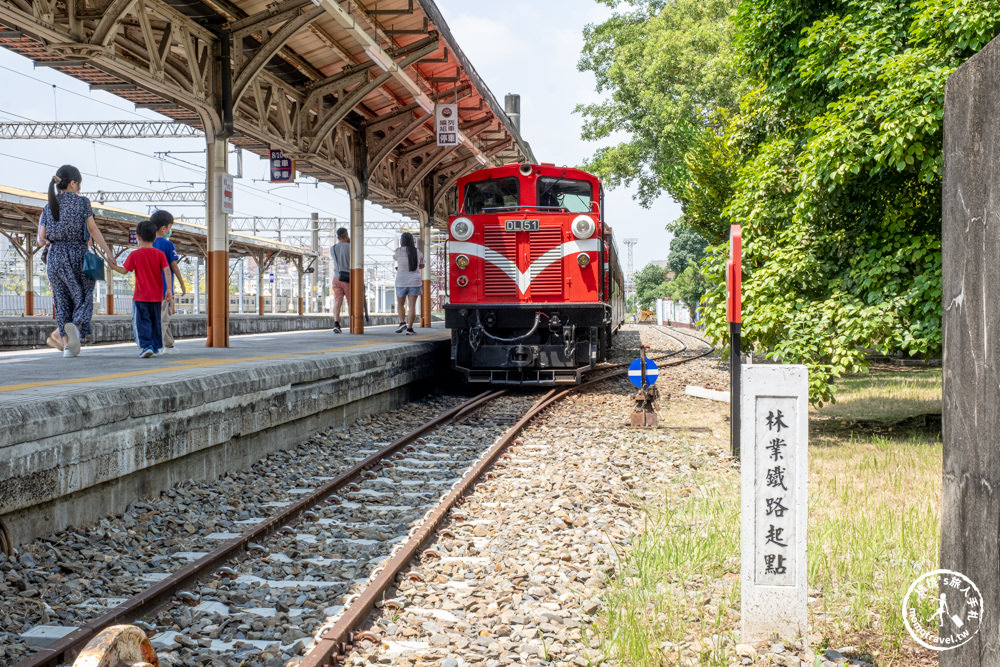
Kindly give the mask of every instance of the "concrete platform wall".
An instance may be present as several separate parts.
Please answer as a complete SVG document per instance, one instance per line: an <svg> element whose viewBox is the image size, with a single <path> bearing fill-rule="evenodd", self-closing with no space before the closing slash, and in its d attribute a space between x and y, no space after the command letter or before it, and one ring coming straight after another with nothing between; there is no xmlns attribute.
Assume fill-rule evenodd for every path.
<svg viewBox="0 0 1000 667"><path fill-rule="evenodd" d="M71 525L79 526L109 513L120 513L134 498L151 496L185 479L212 479L230 470L242 468L270 452L295 445L319 430L347 425L363 416L395 407L429 388L437 371L447 367L447 342L423 342L412 345L334 357L324 356L220 369L218 373L135 388L116 388L68 394L64 398L26 402L0 410L0 518L17 544Z"/></svg>

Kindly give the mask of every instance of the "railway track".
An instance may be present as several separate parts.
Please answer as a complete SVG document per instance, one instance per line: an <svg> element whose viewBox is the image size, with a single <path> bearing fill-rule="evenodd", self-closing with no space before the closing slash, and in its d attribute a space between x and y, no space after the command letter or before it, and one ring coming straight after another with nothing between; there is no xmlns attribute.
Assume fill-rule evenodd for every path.
<svg viewBox="0 0 1000 667"><path fill-rule="evenodd" d="M543 393L487 392L444 412L392 443L371 443L357 453L359 461L333 478L316 476L313 488L288 489L284 499L271 501L278 511L265 519L250 517L240 523L251 526L240 533L210 533L205 539L219 544L216 548L172 554L162 565L163 573L145 572L151 587L81 626L77 631L18 663L18 667L65 664L105 627L144 618L142 626L171 664L263 664L270 655L301 654L313 635L318 641L302 660L301 666L332 664L352 644L352 632L434 534L449 509L474 485L532 417L571 393L624 373L625 363L598 370L580 386ZM653 358L679 357L661 366L678 365L710 353L712 349L694 335L681 334L709 348L697 352L671 331L659 331L682 348ZM265 600L247 595L248 588L267 588ZM493 443L484 453L483 442Z"/></svg>

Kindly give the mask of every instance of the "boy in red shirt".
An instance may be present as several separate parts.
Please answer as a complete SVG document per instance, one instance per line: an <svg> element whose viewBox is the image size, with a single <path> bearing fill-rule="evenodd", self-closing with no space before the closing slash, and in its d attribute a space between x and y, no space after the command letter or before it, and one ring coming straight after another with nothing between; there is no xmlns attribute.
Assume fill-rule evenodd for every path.
<svg viewBox="0 0 1000 667"><path fill-rule="evenodd" d="M140 358L148 358L157 354L163 347L161 331L161 306L164 296L169 302L173 297L169 290L165 292L163 286L169 278L169 265L163 252L153 247L156 236L156 226L150 219L138 223L137 232L140 247L129 254L123 264L123 268L115 266L115 270L122 274L135 271L135 287L133 301L133 329L140 352Z"/></svg>

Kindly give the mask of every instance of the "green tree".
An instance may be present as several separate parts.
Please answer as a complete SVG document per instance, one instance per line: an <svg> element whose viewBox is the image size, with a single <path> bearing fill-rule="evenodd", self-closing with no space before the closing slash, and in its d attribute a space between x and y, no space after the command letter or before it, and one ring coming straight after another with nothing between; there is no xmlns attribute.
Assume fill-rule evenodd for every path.
<svg viewBox="0 0 1000 667"><path fill-rule="evenodd" d="M634 279L637 298L641 309L650 310L654 299L664 296L663 292L666 281L666 270L654 264L650 263L642 269L634 274Z"/></svg>
<svg viewBox="0 0 1000 667"><path fill-rule="evenodd" d="M932 356L941 350L940 267L941 148L944 84L951 72L1000 32L1000 0L750 0L695 3L690 0L607 3L624 9L607 22L588 31L580 68L594 70L600 89L610 93L609 102L580 109L587 120L584 136L604 139L617 130L627 132L628 141L596 153L590 165L612 185L638 181L643 202L664 191L682 203L683 222L714 244L701 268L707 284L702 315L710 335L726 340L724 271L728 225L744 225L744 344L783 361L809 365L812 400L821 402L831 398L831 378L865 368L865 350ZM687 36L675 29L686 24Z"/></svg>
<svg viewBox="0 0 1000 667"><path fill-rule="evenodd" d="M702 297L706 292L708 284L697 265L691 262L687 268L667 284L663 297L682 301L688 309L692 322L696 321L696 312Z"/></svg>
<svg viewBox="0 0 1000 667"><path fill-rule="evenodd" d="M744 226L744 341L782 361L809 365L812 400L820 402L831 398L831 378L865 368L865 349L932 356L941 350L940 308L941 280L940 234L941 148L944 84L951 72L1000 30L1000 2L953 0L743 0L739 9L736 41L740 70L757 83L744 97L732 136L744 156L725 215ZM718 247L707 270L714 287L706 297L708 329L720 339L725 331L723 268L728 248Z"/></svg>
<svg viewBox="0 0 1000 667"><path fill-rule="evenodd" d="M609 187L637 183L639 200L647 206L664 191L682 203L689 225L714 242L721 242L726 232L720 220L729 178L730 150L719 138L729 114L737 112L740 87L732 51L733 17L738 0L599 0L620 10L604 23L587 27L579 69L594 72L598 90L608 95L601 103L576 107L585 119L583 134L586 139L606 139L625 131L629 140L599 150L586 167L601 176ZM691 171L698 173L705 187L696 186Z"/></svg>
<svg viewBox="0 0 1000 667"><path fill-rule="evenodd" d="M667 260L667 270L673 272L678 276L684 272L691 264L698 264L705 256L708 243L701 235L685 224L682 217L678 222L667 227L674 233L670 242Z"/></svg>

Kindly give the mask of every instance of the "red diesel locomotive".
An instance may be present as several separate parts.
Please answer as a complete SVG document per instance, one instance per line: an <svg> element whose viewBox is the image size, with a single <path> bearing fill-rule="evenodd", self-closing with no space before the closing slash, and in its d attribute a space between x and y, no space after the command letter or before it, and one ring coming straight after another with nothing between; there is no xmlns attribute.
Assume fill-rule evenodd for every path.
<svg viewBox="0 0 1000 667"><path fill-rule="evenodd" d="M545 385L579 383L581 373L606 358L613 336L624 320L624 281L610 227L604 222L603 190L599 179L581 170L551 165L512 164L477 171L458 180L458 214L450 219L448 259L450 303L445 306L446 326L452 331L451 365L465 374L469 382Z"/></svg>

